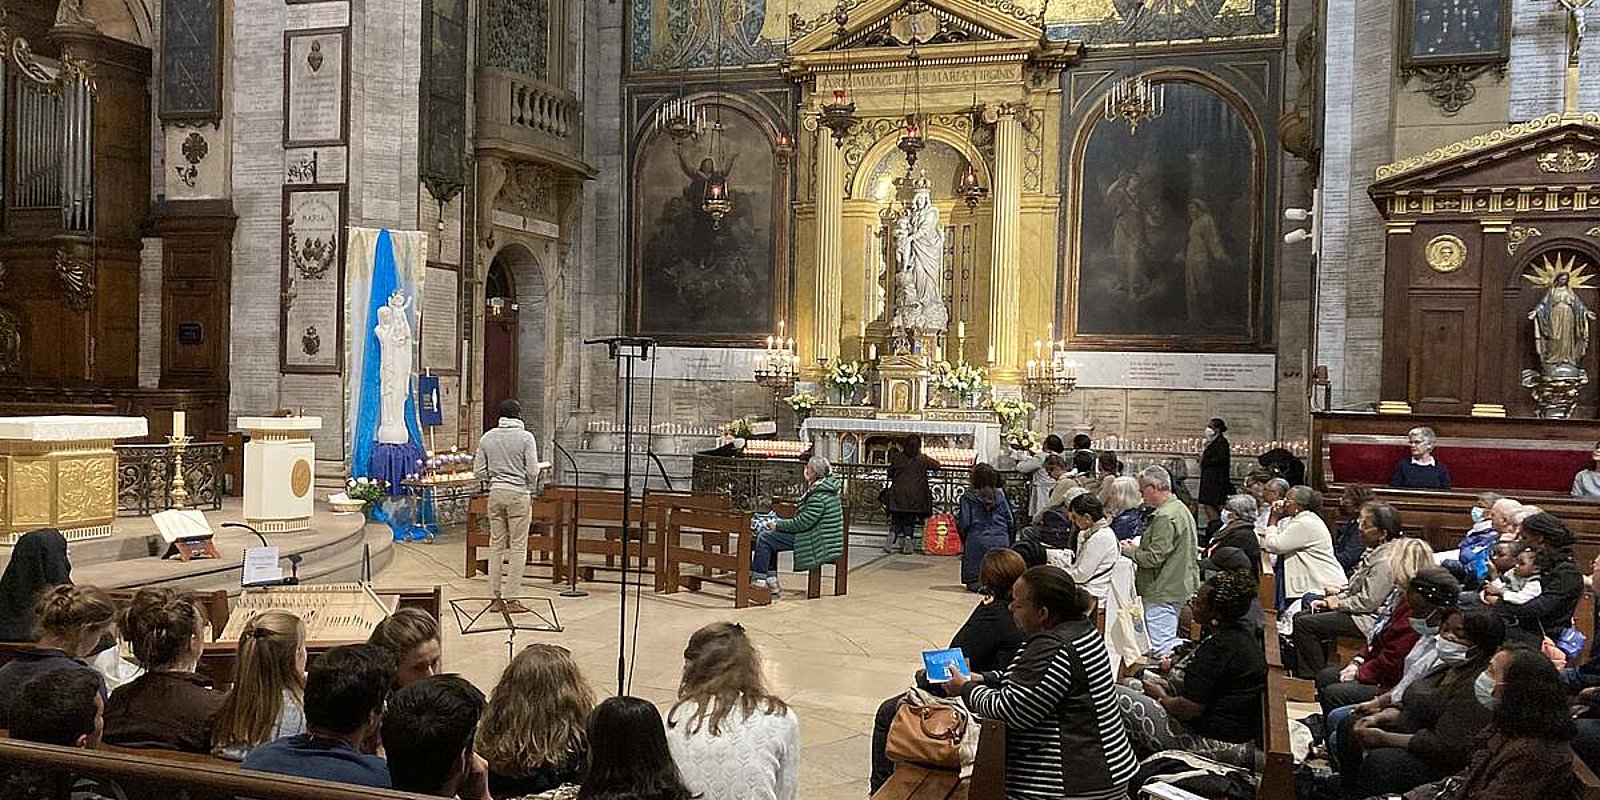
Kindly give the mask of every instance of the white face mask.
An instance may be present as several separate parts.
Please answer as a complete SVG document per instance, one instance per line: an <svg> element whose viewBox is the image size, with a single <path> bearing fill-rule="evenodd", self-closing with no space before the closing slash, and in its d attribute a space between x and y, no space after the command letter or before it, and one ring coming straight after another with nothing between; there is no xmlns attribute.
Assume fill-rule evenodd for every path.
<svg viewBox="0 0 1600 800"><path fill-rule="evenodd" d="M1500 698L1494 696L1493 692L1496 684L1486 671L1477 676L1474 683L1474 691L1476 698L1481 705L1492 710L1498 707Z"/></svg>
<svg viewBox="0 0 1600 800"><path fill-rule="evenodd" d="M1463 663L1467 660L1470 647L1439 636L1436 641L1436 650L1441 663L1452 666Z"/></svg>

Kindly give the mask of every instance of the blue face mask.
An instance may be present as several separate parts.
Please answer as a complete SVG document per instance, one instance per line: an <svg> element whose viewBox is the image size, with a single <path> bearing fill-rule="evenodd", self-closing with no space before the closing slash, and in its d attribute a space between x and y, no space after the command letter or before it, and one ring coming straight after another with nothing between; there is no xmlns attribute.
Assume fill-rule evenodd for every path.
<svg viewBox="0 0 1600 800"><path fill-rule="evenodd" d="M1481 523L1486 517L1486 510L1479 507L1473 507L1470 511L1470 517L1475 525Z"/></svg>
<svg viewBox="0 0 1600 800"><path fill-rule="evenodd" d="M1438 632L1438 628L1429 625L1425 619L1412 617L1408 619L1411 626L1420 636L1435 636Z"/></svg>
<svg viewBox="0 0 1600 800"><path fill-rule="evenodd" d="M1496 684L1486 671L1478 675L1474 683L1474 691L1477 701L1486 708L1493 710L1498 706L1500 699L1492 694Z"/></svg>

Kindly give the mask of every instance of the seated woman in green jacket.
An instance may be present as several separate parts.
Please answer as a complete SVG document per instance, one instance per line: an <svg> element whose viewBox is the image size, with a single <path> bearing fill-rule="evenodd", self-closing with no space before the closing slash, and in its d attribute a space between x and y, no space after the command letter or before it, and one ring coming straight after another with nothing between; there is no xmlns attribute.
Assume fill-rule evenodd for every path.
<svg viewBox="0 0 1600 800"><path fill-rule="evenodd" d="M775 566L777 552L794 550L794 571L808 571L816 566L832 562L843 554L845 536L841 493L841 479L831 474L831 463L823 456L812 456L805 465L803 472L808 488L801 500L795 517L772 520L761 529L754 545L751 570L755 585L769 588L774 603L781 597L781 590Z"/></svg>

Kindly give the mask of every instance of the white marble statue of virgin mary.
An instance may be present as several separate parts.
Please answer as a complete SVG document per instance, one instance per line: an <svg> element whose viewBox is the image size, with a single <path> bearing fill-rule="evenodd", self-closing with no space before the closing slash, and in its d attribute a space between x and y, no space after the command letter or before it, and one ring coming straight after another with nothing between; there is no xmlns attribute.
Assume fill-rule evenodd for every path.
<svg viewBox="0 0 1600 800"><path fill-rule="evenodd" d="M948 311L943 301L942 286L944 248L944 230L940 225L938 208L932 204L929 192L925 187L915 191L911 205L902 211L896 226L896 252L899 263L896 274L895 301L893 324L896 328L919 331L936 331L945 329L948 319Z"/></svg>
<svg viewBox="0 0 1600 800"><path fill-rule="evenodd" d="M405 444L410 440L405 418L405 405L410 389L413 360L413 338L408 316L411 299L398 291L390 296L387 304L378 309L378 323L374 330L380 345L380 414L376 437L380 444Z"/></svg>

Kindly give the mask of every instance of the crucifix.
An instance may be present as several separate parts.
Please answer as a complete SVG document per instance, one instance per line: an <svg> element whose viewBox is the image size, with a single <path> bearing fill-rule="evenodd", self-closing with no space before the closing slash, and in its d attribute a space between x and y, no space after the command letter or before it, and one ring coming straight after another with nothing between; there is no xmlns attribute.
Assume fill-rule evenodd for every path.
<svg viewBox="0 0 1600 800"><path fill-rule="evenodd" d="M1567 45L1568 51L1565 78L1565 97L1564 112L1569 115L1578 113L1579 66L1581 45L1586 28L1585 10L1594 4L1595 0L1556 0L1567 12Z"/></svg>

